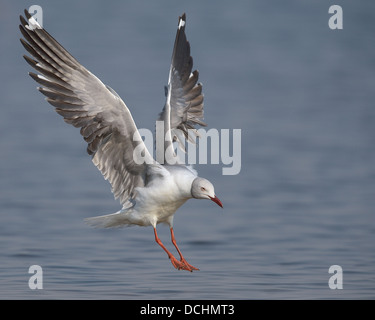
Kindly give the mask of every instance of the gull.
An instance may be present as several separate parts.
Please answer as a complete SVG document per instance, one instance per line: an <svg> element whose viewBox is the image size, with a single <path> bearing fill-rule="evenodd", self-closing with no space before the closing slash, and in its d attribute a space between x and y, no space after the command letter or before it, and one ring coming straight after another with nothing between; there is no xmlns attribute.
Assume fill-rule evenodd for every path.
<svg viewBox="0 0 375 320"><path fill-rule="evenodd" d="M191 134L198 136L195 125L206 126L203 120L203 102L202 85L198 81L198 70L192 71L194 61L190 55L190 45L185 35L186 13L179 17L168 80L168 86L165 87L166 101L158 119L164 123L164 132L166 139L164 146L164 159L156 161L147 149L128 108L118 94L83 66L58 42L25 10L25 17L20 16L20 30L24 38L20 41L33 58L26 55L22 56L38 73L29 72L30 76L41 85L38 89L66 122L80 129L80 133L87 143L87 152L92 158L93 163L111 185L111 190L115 198L120 200L122 209L115 213L85 219L87 223L95 227L152 226L156 242L167 254L175 269L188 271L199 270L187 262L177 245L173 229L173 218L177 209L191 198L211 200L223 208L222 203L216 195L212 183L206 179L199 177L194 169L177 161L171 164L176 155L171 147L174 141L181 142L181 132L188 140ZM179 260L164 246L157 234L156 226L162 222L170 227L171 240L179 255ZM136 149L142 151L142 162L135 154Z"/></svg>

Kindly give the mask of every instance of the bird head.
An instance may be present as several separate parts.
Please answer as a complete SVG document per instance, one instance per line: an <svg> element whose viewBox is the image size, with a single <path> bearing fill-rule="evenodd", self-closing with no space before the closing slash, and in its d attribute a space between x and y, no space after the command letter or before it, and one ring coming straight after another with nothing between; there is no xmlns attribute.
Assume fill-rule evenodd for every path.
<svg viewBox="0 0 375 320"><path fill-rule="evenodd" d="M193 198L200 199L210 199L221 207L223 208L223 206L221 202L217 196L216 196L214 191L214 187L211 182L206 179L198 177L193 180L193 181L191 189L191 193L193 197Z"/></svg>

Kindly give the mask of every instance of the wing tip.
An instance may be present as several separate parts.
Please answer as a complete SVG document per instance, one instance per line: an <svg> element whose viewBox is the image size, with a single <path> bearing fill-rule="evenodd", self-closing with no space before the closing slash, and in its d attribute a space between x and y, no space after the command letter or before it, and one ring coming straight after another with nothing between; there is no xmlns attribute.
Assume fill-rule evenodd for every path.
<svg viewBox="0 0 375 320"><path fill-rule="evenodd" d="M185 27L186 21L186 14L184 13L183 12L182 16L179 17L178 29L180 30L180 29Z"/></svg>
<svg viewBox="0 0 375 320"><path fill-rule="evenodd" d="M20 14L20 19L22 26L29 30L32 31L36 29L43 29L42 27L34 18L28 11L27 9L24 9L24 13L27 20L26 22L25 18L21 15Z"/></svg>
<svg viewBox="0 0 375 320"><path fill-rule="evenodd" d="M24 12L24 13L27 19L30 19L31 17L31 15L27 9L25 7Z"/></svg>

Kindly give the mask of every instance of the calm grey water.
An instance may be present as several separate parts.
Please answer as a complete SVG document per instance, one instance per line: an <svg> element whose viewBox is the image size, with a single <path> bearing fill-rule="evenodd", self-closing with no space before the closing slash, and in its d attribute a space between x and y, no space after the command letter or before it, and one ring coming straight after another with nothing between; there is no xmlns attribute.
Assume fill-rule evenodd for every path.
<svg viewBox="0 0 375 320"><path fill-rule="evenodd" d="M371 299L375 299L375 107L375 1L336 1L344 10L344 29L333 31L328 26L330 4L325 1L193 1L37 1L2 1L0 13L1 60L0 175L0 299ZM86 147L77 130L65 124L35 89L36 85L26 73L31 69L22 59L24 51L19 42L18 15L31 4L40 4L44 11L44 26L85 66L117 91L129 106L139 128L154 128L154 120L164 104L164 91L178 16L187 12L187 33L195 63L204 85L206 120L210 128L242 129L242 170L238 176L222 176L222 165L197 165L200 175L213 181L225 210L207 201L190 200L175 215L175 233L181 249L188 261L201 270L193 273L175 270L154 240L152 229L138 227L115 230L96 230L84 225L83 218L117 211L120 206L112 197L109 184L104 180L85 152ZM30 290L28 269L32 264L43 267L43 290ZM343 290L331 290L328 285L330 265L340 265L343 271ZM159 226L159 235L170 249L168 227Z"/></svg>

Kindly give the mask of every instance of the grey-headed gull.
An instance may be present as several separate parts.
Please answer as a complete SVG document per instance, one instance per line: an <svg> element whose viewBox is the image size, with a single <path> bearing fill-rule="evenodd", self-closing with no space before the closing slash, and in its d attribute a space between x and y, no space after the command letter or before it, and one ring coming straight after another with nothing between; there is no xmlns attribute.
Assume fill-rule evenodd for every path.
<svg viewBox="0 0 375 320"><path fill-rule="evenodd" d="M222 207L222 203L215 194L212 183L198 176L193 168L178 163L171 165L168 156L175 156L173 148L169 148L173 141L179 140L178 132L188 137L197 124L203 126L203 101L202 86L198 81L198 70L192 71L193 61L190 55L190 46L185 33L186 15L179 16L178 27L172 56L166 95L166 102L158 120L164 121L164 132L168 138L165 143L164 162L154 160L142 139L129 110L118 94L84 67L65 49L25 10L25 18L20 16L21 23L20 30L25 38L20 41L33 58L24 55L25 60L40 74L28 73L32 78L41 85L38 90L45 95L47 100L64 119L68 123L81 129L80 133L88 144L87 151L93 162L101 172L106 180L110 182L115 199L119 199L123 208L115 213L86 219L87 223L96 227L115 227L136 225L153 227L156 242L164 249L175 268L191 271L198 270L186 261L176 243L173 228L173 217L178 208L191 198L211 200ZM171 239L180 257L180 261L167 249L158 237L156 227L160 222L170 226ZM135 148L141 148L144 161L140 162L134 155Z"/></svg>

